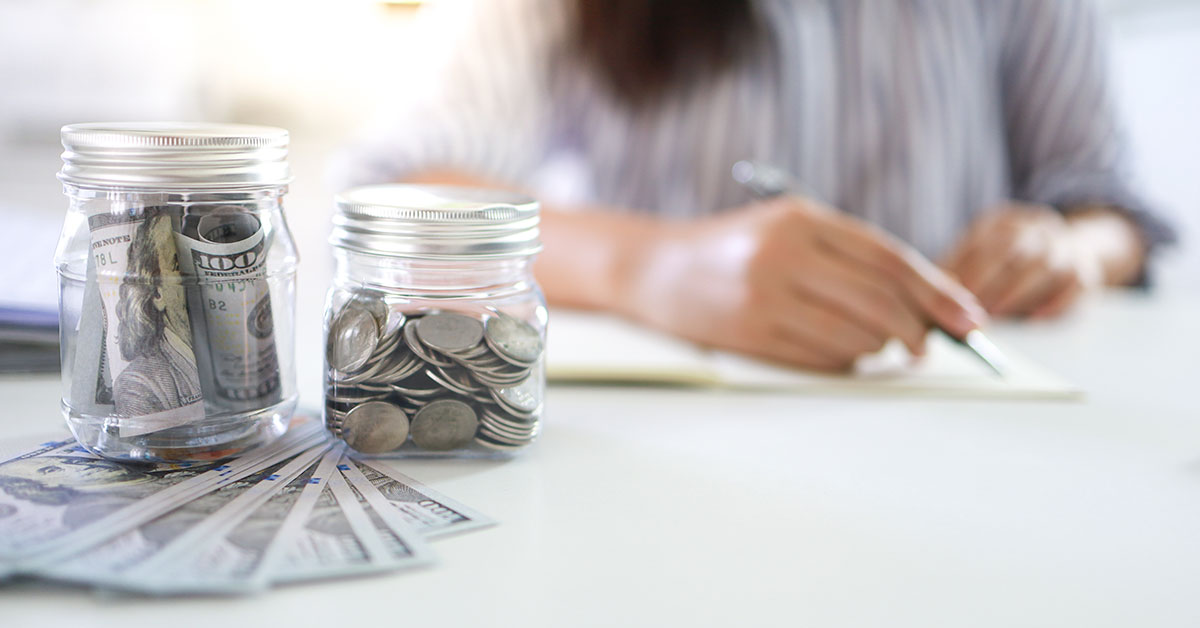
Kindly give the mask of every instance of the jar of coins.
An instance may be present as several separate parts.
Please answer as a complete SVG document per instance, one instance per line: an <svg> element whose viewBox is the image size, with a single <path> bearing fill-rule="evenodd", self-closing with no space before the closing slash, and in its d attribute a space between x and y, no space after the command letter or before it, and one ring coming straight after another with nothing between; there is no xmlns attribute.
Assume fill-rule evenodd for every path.
<svg viewBox="0 0 1200 628"><path fill-rule="evenodd" d="M396 456L492 456L518 451L533 442L540 434L545 382L543 359L547 313L543 296L532 275L532 262L540 247L537 203L531 198L507 192L436 186L379 185L352 189L338 196L332 236L336 266L335 280L328 297L326 322L325 417L328 430L360 453Z"/></svg>
<svg viewBox="0 0 1200 628"><path fill-rule="evenodd" d="M165 123L72 124L61 129L64 165L59 176L70 204L55 259L60 279L60 321L64 415L77 440L92 452L114 459L143 462L206 461L228 457L273 440L284 432L296 404L293 360L294 277L297 255L281 207L290 177L287 159L288 132L282 129L237 125Z"/></svg>

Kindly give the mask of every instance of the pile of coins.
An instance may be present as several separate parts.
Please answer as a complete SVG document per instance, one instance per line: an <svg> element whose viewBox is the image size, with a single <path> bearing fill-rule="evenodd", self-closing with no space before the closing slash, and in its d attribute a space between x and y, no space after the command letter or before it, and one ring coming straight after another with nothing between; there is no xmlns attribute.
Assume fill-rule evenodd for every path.
<svg viewBox="0 0 1200 628"><path fill-rule="evenodd" d="M358 451L371 454L395 451L409 444L429 452L446 452L476 445L493 450L514 450L529 444L539 435L544 381L541 365L544 343L538 331L523 320L495 310L480 318L454 312L438 311L405 314L391 309L380 296L363 292L348 301L332 319L328 330L326 354L326 423L331 432Z"/></svg>

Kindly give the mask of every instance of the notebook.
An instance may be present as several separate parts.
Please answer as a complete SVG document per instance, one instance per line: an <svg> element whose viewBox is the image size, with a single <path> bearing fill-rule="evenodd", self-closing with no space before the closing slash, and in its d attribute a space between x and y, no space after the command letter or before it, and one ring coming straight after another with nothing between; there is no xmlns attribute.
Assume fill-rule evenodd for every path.
<svg viewBox="0 0 1200 628"><path fill-rule="evenodd" d="M1083 392L1057 375L1001 345L1010 364L1003 378L990 371L976 356L938 332L929 334L926 356L915 363L899 343L891 343L878 354L861 358L854 373L836 374L803 371L703 347L607 315L567 310L551 311L547 351L547 376L553 382L689 386L771 391L791 391L817 394L838 393L861 395L1033 399L1081 399Z"/></svg>

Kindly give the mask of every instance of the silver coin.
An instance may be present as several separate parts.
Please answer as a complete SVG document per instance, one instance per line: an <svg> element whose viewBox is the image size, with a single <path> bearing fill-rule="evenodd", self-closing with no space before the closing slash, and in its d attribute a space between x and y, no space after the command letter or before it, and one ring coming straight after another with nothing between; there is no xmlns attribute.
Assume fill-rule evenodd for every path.
<svg viewBox="0 0 1200 628"><path fill-rule="evenodd" d="M341 438L351 447L359 452L371 454L389 452L403 445L409 434L409 421L405 412L399 407L391 403L380 401L371 401L357 406L350 410L341 423Z"/></svg>
<svg viewBox="0 0 1200 628"><path fill-rule="evenodd" d="M421 370L424 365L423 362L411 354L406 352L386 367L384 371L377 375L372 381L384 384L394 384L406 379Z"/></svg>
<svg viewBox="0 0 1200 628"><path fill-rule="evenodd" d="M494 442L515 447L519 447L527 444L527 441L519 439L512 439L486 430L481 428L478 436L483 437Z"/></svg>
<svg viewBox="0 0 1200 628"><path fill-rule="evenodd" d="M527 373L532 369L523 367L517 367L509 363L502 361L497 362L485 362L487 363L475 362L464 364L472 371L489 375L496 377L514 377Z"/></svg>
<svg viewBox="0 0 1200 628"><path fill-rule="evenodd" d="M482 429L511 438L516 439L532 440L540 431L540 424L535 423L523 428L515 428L509 427L486 418L481 418L480 423Z"/></svg>
<svg viewBox="0 0 1200 628"><path fill-rule="evenodd" d="M417 334L422 343L435 350L449 354L468 352L476 347L483 339L483 326L477 319L461 314L449 312L440 312L427 315L419 320L416 327Z"/></svg>
<svg viewBox="0 0 1200 628"><path fill-rule="evenodd" d="M355 388L343 387L339 387L335 390L331 390L327 391L325 397L327 403L354 404L381 399L387 397L386 393L364 392Z"/></svg>
<svg viewBox="0 0 1200 628"><path fill-rule="evenodd" d="M470 443L478 428L478 421L476 413L468 404L452 399L442 399L430 403L421 408L413 419L412 428L413 441L418 447L430 451L447 451L463 447Z"/></svg>
<svg viewBox="0 0 1200 628"><path fill-rule="evenodd" d="M527 431L531 430L540 423L540 414L536 414L531 417L527 418L518 417L507 413L501 409L494 406L486 406L482 411L481 421L485 421L492 424L499 425L516 430Z"/></svg>
<svg viewBox="0 0 1200 628"><path fill-rule="evenodd" d="M473 374L476 379L490 387L511 387L520 385L530 377L528 371L512 375L496 375L484 372L474 372Z"/></svg>
<svg viewBox="0 0 1200 628"><path fill-rule="evenodd" d="M352 373L365 365L376 347L379 337L379 329L372 315L363 309L355 308L345 308L337 316L331 324L328 337L327 360L331 368L343 373Z"/></svg>
<svg viewBox="0 0 1200 628"><path fill-rule="evenodd" d="M513 408L521 412L534 412L542 403L541 382L539 378L530 377L517 386L491 389L491 393L498 403L507 408Z"/></svg>
<svg viewBox="0 0 1200 628"><path fill-rule="evenodd" d="M403 331L406 343L410 350L420 359L430 364L446 367L455 365L452 361L438 358L434 356L434 352L429 350L422 342L418 336L417 323L422 319L410 318Z"/></svg>
<svg viewBox="0 0 1200 628"><path fill-rule="evenodd" d="M355 293L345 305L346 308L356 308L364 310L369 313L381 329L381 331L388 319L389 308L384 298L383 293L371 290L363 290Z"/></svg>
<svg viewBox="0 0 1200 628"><path fill-rule="evenodd" d="M349 374L345 374L338 371L334 372L334 378L338 384L346 386L357 385L372 379L385 367L385 363L380 360L375 362L368 362L356 371Z"/></svg>
<svg viewBox="0 0 1200 628"><path fill-rule="evenodd" d="M544 344L538 331L527 323L515 317L501 313L488 319L485 325L485 336L487 343L500 357L522 366L529 366L536 362L542 355Z"/></svg>
<svg viewBox="0 0 1200 628"><path fill-rule="evenodd" d="M469 363L476 360L491 359L493 358L491 351L486 344L481 342L473 348L454 354L453 356L455 360L461 363Z"/></svg>
<svg viewBox="0 0 1200 628"><path fill-rule="evenodd" d="M449 380L461 390L461 394L468 395L485 391L486 387L474 380L469 370L460 367L454 368L449 368L435 367L435 371L444 379Z"/></svg>
<svg viewBox="0 0 1200 628"><path fill-rule="evenodd" d="M495 430L489 426L481 426L478 436L483 436L502 443L512 445L526 445L531 443L538 438L537 432L530 435L515 436Z"/></svg>
<svg viewBox="0 0 1200 628"><path fill-rule="evenodd" d="M388 326L378 342L376 350L373 356L379 359L385 358L391 355L393 351L402 341L402 332L403 324L396 326Z"/></svg>
<svg viewBox="0 0 1200 628"><path fill-rule="evenodd" d="M474 439L474 443L491 450L506 452L511 452L521 449L527 445L523 444L515 445L496 441L487 435L481 434Z"/></svg>
<svg viewBox="0 0 1200 628"><path fill-rule="evenodd" d="M407 398L416 399L429 399L441 395L445 392L443 388L435 388L431 389L402 387L398 385L392 385L392 389L395 393Z"/></svg>
<svg viewBox="0 0 1200 628"><path fill-rule="evenodd" d="M459 383L454 377L448 377L445 373L440 373L435 369L426 369L426 376L435 383L441 386L448 391L463 396L470 396L473 391L462 386Z"/></svg>
<svg viewBox="0 0 1200 628"><path fill-rule="evenodd" d="M326 407L326 425L338 424L339 428L347 413L334 408Z"/></svg>

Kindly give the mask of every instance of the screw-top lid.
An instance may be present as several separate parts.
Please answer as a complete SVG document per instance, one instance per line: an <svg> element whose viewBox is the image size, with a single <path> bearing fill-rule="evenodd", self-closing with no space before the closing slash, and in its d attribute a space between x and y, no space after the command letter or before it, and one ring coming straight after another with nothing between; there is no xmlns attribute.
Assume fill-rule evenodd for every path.
<svg viewBox="0 0 1200 628"><path fill-rule="evenodd" d="M461 187L389 184L353 188L337 196L331 244L342 248L364 253L413 258L452 258L515 257L535 254L541 250L539 231L539 204L533 198L513 192Z"/></svg>
<svg viewBox="0 0 1200 628"><path fill-rule="evenodd" d="M207 190L282 185L292 180L287 162L288 132L280 128L234 124L170 122L133 122L129 123L85 123L64 126L61 131L63 167L59 175L61 181L72 185L176 190L197 189Z"/></svg>

